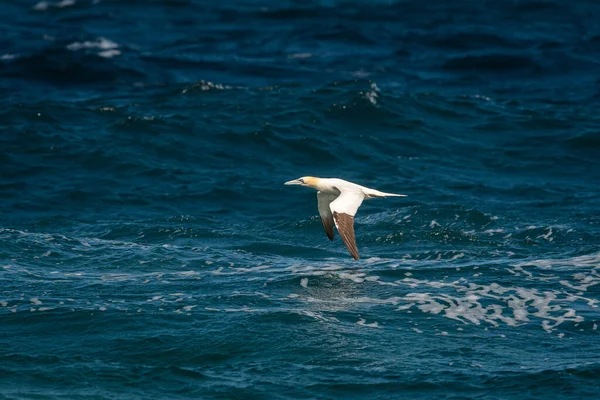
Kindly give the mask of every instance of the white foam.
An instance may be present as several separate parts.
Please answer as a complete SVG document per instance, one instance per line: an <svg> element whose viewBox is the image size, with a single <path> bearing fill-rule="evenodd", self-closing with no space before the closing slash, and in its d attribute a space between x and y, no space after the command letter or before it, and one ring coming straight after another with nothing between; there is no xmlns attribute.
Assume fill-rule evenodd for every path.
<svg viewBox="0 0 600 400"><path fill-rule="evenodd" d="M554 303L566 303L565 299L558 299L558 292L539 292L535 289L501 287L496 284L487 286L471 284L467 287L456 284L452 286L460 292L464 292L465 296L453 296L448 294L410 293L400 299L410 304L399 307L400 311L407 309L414 305L423 312L437 314L466 323L480 325L483 321L497 327L500 322L512 326L518 326L530 322L530 316L542 319L542 327L549 332L566 321L580 322L584 319L576 313L575 309L560 306ZM500 300L501 304L491 304L483 308L479 299L493 299ZM501 296L494 294L499 292L505 295ZM529 311L530 307L537 310ZM505 313L507 309L510 313Z"/></svg>
<svg viewBox="0 0 600 400"><path fill-rule="evenodd" d="M271 266L269 265L261 265L256 267L242 268L241 267L235 268L229 268L237 272L248 273L262 271L271 268Z"/></svg>
<svg viewBox="0 0 600 400"><path fill-rule="evenodd" d="M327 317L320 313L308 310L297 310L296 313L303 315L308 316L317 320L321 322L339 322L338 318L332 317Z"/></svg>
<svg viewBox="0 0 600 400"><path fill-rule="evenodd" d="M338 304L342 303L345 304L390 304L395 306L401 301L402 297L394 296L390 297L381 299L364 296L359 297L336 297L333 301Z"/></svg>
<svg viewBox="0 0 600 400"><path fill-rule="evenodd" d="M369 91L365 93L365 97L374 105L378 104L377 103L378 94L380 91L379 87L375 84L377 83L372 83Z"/></svg>
<svg viewBox="0 0 600 400"><path fill-rule="evenodd" d="M307 288L308 284L308 280L307 278L303 278L302 280L301 278L301 283L300 283L302 287Z"/></svg>
<svg viewBox="0 0 600 400"><path fill-rule="evenodd" d="M44 304L38 299L40 298L32 298L29 300L32 304L37 305L39 305Z"/></svg>
<svg viewBox="0 0 600 400"><path fill-rule="evenodd" d="M486 235L492 236L496 233L503 233L504 231L504 229L502 228L498 228L494 229L489 229L482 232L484 234L488 234Z"/></svg>
<svg viewBox="0 0 600 400"><path fill-rule="evenodd" d="M121 51L116 49L109 49L111 50L106 50L98 52L98 56L105 58L111 58L116 56L121 55ZM150 118L153 120L154 118L155 117Z"/></svg>
<svg viewBox="0 0 600 400"><path fill-rule="evenodd" d="M365 279L362 277L366 274L358 273L360 274L340 273L337 275L342 279L347 279L352 281L356 283L360 283L364 282Z"/></svg>
<svg viewBox="0 0 600 400"><path fill-rule="evenodd" d="M137 278L135 275L124 273L107 273L109 274L105 274L101 275L100 279L104 281L122 282L130 280L134 280Z"/></svg>
<svg viewBox="0 0 600 400"><path fill-rule="evenodd" d="M34 5L32 9L36 11L45 11L49 9L50 8L62 8L71 6L77 3L76 2L75 0L61 0L63 1L53 2L43 1L39 2L35 5Z"/></svg>
<svg viewBox="0 0 600 400"><path fill-rule="evenodd" d="M598 300L584 297L582 293L587 291L589 287L600 283L600 258L598 254L558 260L537 260L519 263L508 269L511 273L524 275L528 280L538 280L544 282L553 279L559 280L553 275L535 273L525 268L534 265L546 270L559 267L561 269L579 267L583 270L575 273L572 280L561 279L560 283L566 288L576 290L575 294L556 289L542 291L533 287L505 286L497 283L485 284L470 282L464 277L454 281L437 281L421 280L407 277L393 282L378 281L378 284L407 286L421 291L409 293L399 298L400 305L396 307L397 311L410 313L413 306L424 313L439 315L465 323L478 325L485 323L496 327L502 324L517 326L537 322L548 332L552 332L565 322L577 324L585 320L578 312L579 306L572 306L574 302L584 301L592 308L598 307ZM353 301L370 301L363 297ZM372 303L380 303L379 299L373 299ZM436 291L428 292L428 287ZM364 281L369 281L367 276Z"/></svg>
<svg viewBox="0 0 600 400"><path fill-rule="evenodd" d="M109 50L118 48L119 46L118 44L108 39L100 37L93 41L75 42L68 45L65 47L69 50L74 51L85 49L92 49Z"/></svg>
<svg viewBox="0 0 600 400"><path fill-rule="evenodd" d="M466 255L465 254L461 252L462 253L459 253L450 258L449 261L454 261L458 259L462 258Z"/></svg>
<svg viewBox="0 0 600 400"><path fill-rule="evenodd" d="M187 277L196 276L200 275L200 273L196 271L192 270L188 270L188 271L177 272L176 275Z"/></svg>
<svg viewBox="0 0 600 400"><path fill-rule="evenodd" d="M482 99L488 102L491 101L491 98L484 95L483 95L475 94L477 95L473 95L472 97L478 99Z"/></svg>
<svg viewBox="0 0 600 400"><path fill-rule="evenodd" d="M590 286L596 285L600 283L600 277L596 274L587 275L580 273L572 276L577 282L577 284L573 284L566 280L561 280L560 284L579 291L587 291Z"/></svg>
<svg viewBox="0 0 600 400"><path fill-rule="evenodd" d="M216 84L212 82L202 80L201 82L195 83L184 89L183 88L182 94L184 94L190 91L191 90L200 89L201 91L220 90L225 90L230 89L233 87L217 83L218 84Z"/></svg>
<svg viewBox="0 0 600 400"><path fill-rule="evenodd" d="M100 37L93 41L74 42L66 46L67 49L71 51L77 51L87 49L91 49L98 50L97 55L104 58L110 58L123 54L118 49L120 45L108 39Z"/></svg>
<svg viewBox="0 0 600 400"><path fill-rule="evenodd" d="M360 326L363 326L373 328L381 328L378 323L377 321L376 321L372 323L366 323L366 320L362 318L360 318L357 322L356 324Z"/></svg>
<svg viewBox="0 0 600 400"><path fill-rule="evenodd" d="M211 272L214 275L225 275L228 273L223 273L224 267L220 266L222 267L219 267L218 269Z"/></svg>
<svg viewBox="0 0 600 400"><path fill-rule="evenodd" d="M580 256L562 259L556 259L532 260L514 264L514 272L521 272L527 275L530 279L547 281L559 278L551 274L534 273L524 268L529 267L540 268L546 270L566 270L581 269L581 271L572 275L573 281L562 279L558 283L568 288L582 292L586 292L589 287L600 284L600 252L588 255ZM587 299L588 302L596 303L593 299Z"/></svg>
<svg viewBox="0 0 600 400"><path fill-rule="evenodd" d="M261 310L253 309L248 308L250 307L244 306L240 308L227 308L223 310L222 311L230 313L233 312L245 312L249 313L258 312Z"/></svg>
<svg viewBox="0 0 600 400"><path fill-rule="evenodd" d="M537 238L541 238L546 240L549 241L553 241L553 238L551 238L552 232L553 234L552 227L549 227L548 230L549 231L545 234L544 234L537 236Z"/></svg>

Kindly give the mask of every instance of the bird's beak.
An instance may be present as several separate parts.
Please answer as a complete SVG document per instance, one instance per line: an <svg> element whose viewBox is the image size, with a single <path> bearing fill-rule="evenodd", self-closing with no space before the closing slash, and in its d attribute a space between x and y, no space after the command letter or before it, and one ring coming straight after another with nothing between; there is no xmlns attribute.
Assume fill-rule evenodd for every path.
<svg viewBox="0 0 600 400"><path fill-rule="evenodd" d="M303 182L302 182L298 179L294 180L293 180L285 182L284 185L303 185Z"/></svg>

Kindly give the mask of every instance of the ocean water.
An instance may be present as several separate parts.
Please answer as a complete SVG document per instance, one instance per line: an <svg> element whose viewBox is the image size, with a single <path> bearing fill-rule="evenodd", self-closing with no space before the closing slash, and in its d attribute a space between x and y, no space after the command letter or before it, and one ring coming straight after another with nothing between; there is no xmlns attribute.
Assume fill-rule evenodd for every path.
<svg viewBox="0 0 600 400"><path fill-rule="evenodd" d="M0 399L596 399L600 398L600 6L596 1L248 1L125 1L104 0L8 1L0 3L0 352ZM338 234L330 243L318 219L315 191L282 183L306 175L337 177L409 197L368 200L359 208L355 226L361 260L353 261Z"/></svg>

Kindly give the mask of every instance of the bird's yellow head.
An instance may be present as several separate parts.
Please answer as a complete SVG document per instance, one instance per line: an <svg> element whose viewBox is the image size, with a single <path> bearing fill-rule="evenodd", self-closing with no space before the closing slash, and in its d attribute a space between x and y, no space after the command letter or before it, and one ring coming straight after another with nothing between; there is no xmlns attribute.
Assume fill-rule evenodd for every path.
<svg viewBox="0 0 600 400"><path fill-rule="evenodd" d="M285 181L285 185L300 185L310 187L317 189L318 189L319 178L309 176L305 176L297 179L286 182Z"/></svg>

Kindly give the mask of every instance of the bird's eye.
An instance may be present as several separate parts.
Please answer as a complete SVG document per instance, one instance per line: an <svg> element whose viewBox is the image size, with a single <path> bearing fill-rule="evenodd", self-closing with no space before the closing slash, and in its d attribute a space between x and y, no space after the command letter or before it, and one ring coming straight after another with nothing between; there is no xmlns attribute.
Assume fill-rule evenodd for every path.
<svg viewBox="0 0 600 400"><path fill-rule="evenodd" d="M300 179L298 180L302 183L306 183L304 181L304 179Z"/></svg>

